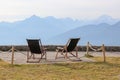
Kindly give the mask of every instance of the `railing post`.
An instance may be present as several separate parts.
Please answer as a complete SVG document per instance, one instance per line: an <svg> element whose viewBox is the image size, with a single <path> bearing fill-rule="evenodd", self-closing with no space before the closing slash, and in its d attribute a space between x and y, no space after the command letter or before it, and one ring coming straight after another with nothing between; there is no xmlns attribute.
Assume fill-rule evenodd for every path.
<svg viewBox="0 0 120 80"><path fill-rule="evenodd" d="M13 45L11 51L12 49L12 54L11 63L13 66L14 62L14 46Z"/></svg>
<svg viewBox="0 0 120 80"><path fill-rule="evenodd" d="M86 53L88 56L89 52L89 41L87 44L87 49Z"/></svg>
<svg viewBox="0 0 120 80"><path fill-rule="evenodd" d="M102 48L102 50L103 54L104 62L106 62L106 58L105 51L105 47L103 43Z"/></svg>

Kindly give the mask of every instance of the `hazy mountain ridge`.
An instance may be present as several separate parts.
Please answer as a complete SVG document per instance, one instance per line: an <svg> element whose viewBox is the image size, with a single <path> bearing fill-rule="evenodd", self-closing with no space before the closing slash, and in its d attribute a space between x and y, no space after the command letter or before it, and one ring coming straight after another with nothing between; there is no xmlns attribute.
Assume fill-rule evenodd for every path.
<svg viewBox="0 0 120 80"><path fill-rule="evenodd" d="M43 43L46 44L60 44L56 37L55 38L56 39L54 43L53 43L49 41L53 41L50 38L63 33L63 34L63 35L66 35L66 41L68 37L68 35L66 34L64 34L65 32L68 33L69 31L70 30L75 32L73 36L70 37L77 37L77 35L82 35L82 36L86 35L85 33L83 34L84 30L87 29L85 25L89 25L89 29L92 29L93 25L95 27L99 26L97 25L99 24L104 27L105 25L105 27L109 25L109 27L112 23L112 25L119 21L119 19L113 19L109 17L107 17L100 19L100 18L96 20L87 21L86 19L86 21L74 20L70 18L63 18L59 19L51 16L49 17L41 18L35 15L32 16L24 20L20 21L12 22L13 23L7 22L0 22L0 36L1 38L0 45L17 45L26 44L26 38L41 38ZM94 28L94 32L98 32L99 31ZM64 37L63 38L63 42L65 42ZM101 21L102 19L106 19L102 21ZM85 37L81 38L81 39L85 39L83 38ZM79 30L80 27L80 32ZM112 21L114 22L111 22ZM119 25L118 26L119 28Z"/></svg>
<svg viewBox="0 0 120 80"><path fill-rule="evenodd" d="M104 44L109 46L113 45L114 46L120 46L120 34L119 36L120 32L119 33L120 29L120 22L119 22L113 25L106 24L104 23L97 25L89 25L81 27L79 27L75 29L68 31L60 35L53 37L53 40L52 38L48 41L52 41L51 42L52 45L54 41L55 45L56 44L65 44L68 39L71 38L76 37L80 37L81 39L79 43L81 45L86 45L88 41L92 44L95 45L100 45ZM55 44L55 39L57 41Z"/></svg>

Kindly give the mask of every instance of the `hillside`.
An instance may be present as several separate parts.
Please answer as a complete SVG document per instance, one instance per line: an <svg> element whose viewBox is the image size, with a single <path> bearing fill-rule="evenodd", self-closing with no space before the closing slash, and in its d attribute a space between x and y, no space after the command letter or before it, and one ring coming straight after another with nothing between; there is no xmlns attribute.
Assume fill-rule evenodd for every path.
<svg viewBox="0 0 120 80"><path fill-rule="evenodd" d="M81 27L79 27L75 29L68 31L62 34L56 36L50 39L49 41L52 41L49 43L54 44L65 44L68 39L71 38L76 37L80 37L81 39L79 43L81 45L86 45L88 41L92 44L95 45L99 45L104 44L108 46L120 46L120 34L119 36L120 32L119 33L120 29L120 22L117 23L113 25L111 25L104 23L97 25L89 25Z"/></svg>

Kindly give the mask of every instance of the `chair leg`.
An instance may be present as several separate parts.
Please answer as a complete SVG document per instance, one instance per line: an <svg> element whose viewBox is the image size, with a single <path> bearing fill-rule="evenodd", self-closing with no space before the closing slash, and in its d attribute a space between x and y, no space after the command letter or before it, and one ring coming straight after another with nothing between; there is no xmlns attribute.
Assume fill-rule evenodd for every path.
<svg viewBox="0 0 120 80"><path fill-rule="evenodd" d="M32 58L33 54L31 54L30 56L29 54L29 59Z"/></svg>
<svg viewBox="0 0 120 80"><path fill-rule="evenodd" d="M70 54L77 58L78 56L78 54L73 54L71 51Z"/></svg>
<svg viewBox="0 0 120 80"><path fill-rule="evenodd" d="M44 49L43 53L45 56L45 60L47 60L47 54L45 50Z"/></svg>
<svg viewBox="0 0 120 80"><path fill-rule="evenodd" d="M76 52L76 56L78 59L78 52Z"/></svg>
<svg viewBox="0 0 120 80"><path fill-rule="evenodd" d="M76 46L76 56L78 59L78 48Z"/></svg>
<svg viewBox="0 0 120 80"><path fill-rule="evenodd" d="M31 54L33 55L33 59L35 59L35 54Z"/></svg>
<svg viewBox="0 0 120 80"><path fill-rule="evenodd" d="M41 58L37 61L40 62L43 57L45 54L46 53L42 53L41 56Z"/></svg>
<svg viewBox="0 0 120 80"><path fill-rule="evenodd" d="M65 58L66 60L68 57L68 53L66 51Z"/></svg>
<svg viewBox="0 0 120 80"><path fill-rule="evenodd" d="M58 55L58 50L55 57L56 60Z"/></svg>
<svg viewBox="0 0 120 80"><path fill-rule="evenodd" d="M47 60L47 55L45 51L45 60Z"/></svg>
<svg viewBox="0 0 120 80"><path fill-rule="evenodd" d="M27 51L27 63L29 60L29 51Z"/></svg>
<svg viewBox="0 0 120 80"><path fill-rule="evenodd" d="M42 58L42 53L41 56L38 61L38 64L40 62Z"/></svg>

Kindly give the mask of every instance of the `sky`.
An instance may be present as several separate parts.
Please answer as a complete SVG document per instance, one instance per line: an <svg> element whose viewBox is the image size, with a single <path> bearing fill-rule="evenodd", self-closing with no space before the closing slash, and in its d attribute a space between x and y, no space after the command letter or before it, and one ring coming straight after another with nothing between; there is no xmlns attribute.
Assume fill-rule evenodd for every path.
<svg viewBox="0 0 120 80"><path fill-rule="evenodd" d="M0 21L16 21L24 19L29 17L33 15L36 15L42 17L53 16L57 18L64 18L69 17L73 19L93 19L98 17L102 15L108 15L114 18L120 18L120 0L0 0Z"/></svg>

